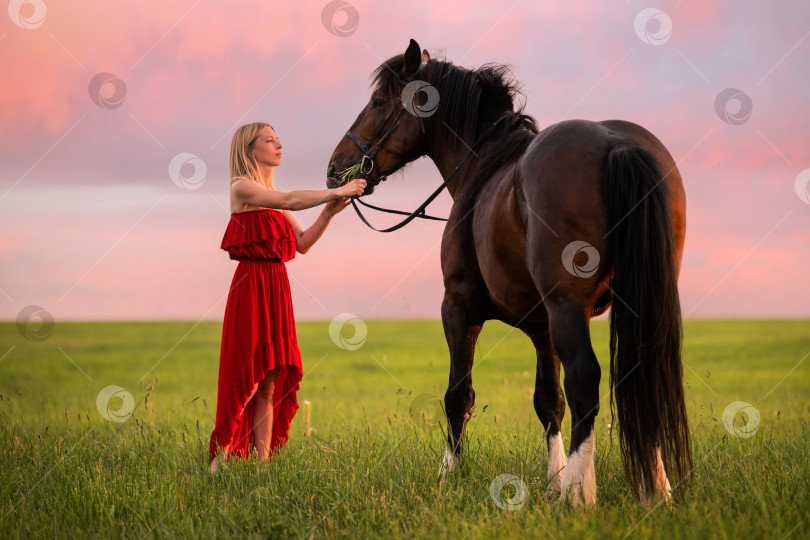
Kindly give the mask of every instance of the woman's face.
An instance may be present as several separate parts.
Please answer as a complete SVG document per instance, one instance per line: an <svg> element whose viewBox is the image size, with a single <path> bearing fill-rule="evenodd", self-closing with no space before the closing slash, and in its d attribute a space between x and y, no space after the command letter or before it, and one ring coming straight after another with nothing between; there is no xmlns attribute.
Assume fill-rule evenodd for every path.
<svg viewBox="0 0 810 540"><path fill-rule="evenodd" d="M281 153L282 146L273 129L269 126L265 126L261 131L258 137L253 144L253 151L257 164L274 167L280 165L282 152Z"/></svg>

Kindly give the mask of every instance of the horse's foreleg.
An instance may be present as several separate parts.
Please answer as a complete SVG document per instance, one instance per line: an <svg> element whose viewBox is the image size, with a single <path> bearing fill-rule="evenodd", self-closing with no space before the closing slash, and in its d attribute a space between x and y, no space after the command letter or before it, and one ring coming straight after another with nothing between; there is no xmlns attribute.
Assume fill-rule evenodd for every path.
<svg viewBox="0 0 810 540"><path fill-rule="evenodd" d="M564 416L565 408L564 396L560 384L560 362L553 348L550 338L548 327L546 325L543 329L527 331L537 351L537 360L536 383L533 401L536 413L545 430L548 453L548 478L547 495L552 496L560 493L563 472L567 462L562 440L560 427Z"/></svg>
<svg viewBox="0 0 810 540"><path fill-rule="evenodd" d="M599 409L598 392L601 371L591 345L586 316L582 306L575 304L549 306L552 342L564 368L565 373L564 382L565 393L571 412L572 431L568 462L564 470L561 483L561 498L569 500L574 506L580 503L593 504L596 500L596 488L594 464L595 441L593 431L594 421Z"/></svg>
<svg viewBox="0 0 810 540"><path fill-rule="evenodd" d="M474 348L483 321L474 320L471 314L472 310L464 301L464 295L446 292L442 306L442 317L445 334L449 349L451 362L448 387L445 396L445 409L448 421L447 448L439 473L441 477L454 469L462 449L462 437L474 403L475 395L472 385L471 372L474 356Z"/></svg>

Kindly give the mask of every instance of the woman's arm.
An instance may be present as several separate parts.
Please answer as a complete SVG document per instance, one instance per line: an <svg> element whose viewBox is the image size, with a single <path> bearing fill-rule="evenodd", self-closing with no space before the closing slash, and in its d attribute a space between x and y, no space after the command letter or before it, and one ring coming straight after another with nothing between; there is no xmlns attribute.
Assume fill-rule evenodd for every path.
<svg viewBox="0 0 810 540"><path fill-rule="evenodd" d="M314 223L308 229L304 230L288 210L283 212L292 225L297 239L296 249L299 253L303 254L307 253L310 249L324 233L333 216L340 212L350 204L350 198L345 198L332 201L326 205Z"/></svg>
<svg viewBox="0 0 810 540"><path fill-rule="evenodd" d="M241 204L247 204L281 210L301 210L346 197L356 196L362 194L366 184L365 180L356 179L343 186L334 189L314 190L302 190L287 192L283 192L267 189L256 182L248 179L240 178L231 184L231 190L237 201Z"/></svg>

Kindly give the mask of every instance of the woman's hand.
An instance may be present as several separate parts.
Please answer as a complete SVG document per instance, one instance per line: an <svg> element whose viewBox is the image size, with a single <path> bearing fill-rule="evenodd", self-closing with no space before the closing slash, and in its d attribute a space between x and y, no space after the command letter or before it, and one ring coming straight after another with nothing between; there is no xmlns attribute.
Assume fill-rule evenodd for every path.
<svg viewBox="0 0 810 540"><path fill-rule="evenodd" d="M351 198L347 197L342 198L334 200L329 202L324 205L324 211L327 215L327 216L331 217L339 213L351 204Z"/></svg>
<svg viewBox="0 0 810 540"><path fill-rule="evenodd" d="M341 196L342 197L353 197L361 195L365 189L367 183L365 179L357 178L352 180L345 185L338 188L336 188Z"/></svg>

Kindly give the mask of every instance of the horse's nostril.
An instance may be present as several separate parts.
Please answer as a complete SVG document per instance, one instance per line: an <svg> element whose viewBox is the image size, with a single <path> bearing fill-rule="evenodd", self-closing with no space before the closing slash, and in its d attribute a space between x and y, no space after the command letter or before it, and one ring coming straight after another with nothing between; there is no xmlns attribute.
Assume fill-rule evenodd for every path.
<svg viewBox="0 0 810 540"><path fill-rule="evenodd" d="M337 169L335 164L331 163L328 167L327 171L327 175L326 182L327 188L333 188L337 187L336 175Z"/></svg>

